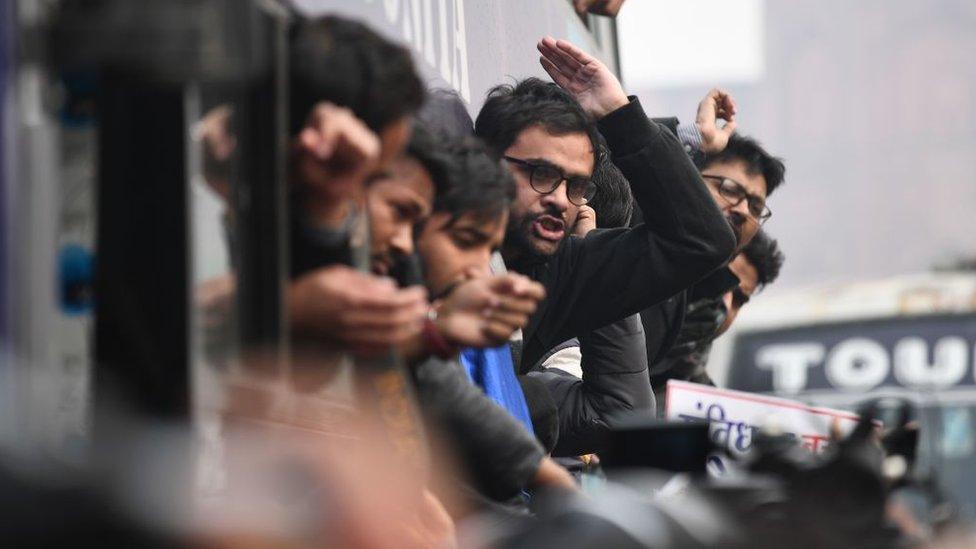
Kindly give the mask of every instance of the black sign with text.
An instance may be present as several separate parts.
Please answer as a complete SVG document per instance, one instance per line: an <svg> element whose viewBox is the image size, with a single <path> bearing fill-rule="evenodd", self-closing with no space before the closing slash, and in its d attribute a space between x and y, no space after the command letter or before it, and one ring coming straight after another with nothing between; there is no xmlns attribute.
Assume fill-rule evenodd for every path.
<svg viewBox="0 0 976 549"><path fill-rule="evenodd" d="M886 319L829 324L776 330L737 333L729 374L729 389L790 395L812 390L836 390L848 392L862 392L881 387L936 390L958 387L976 387L976 315L966 314Z"/></svg>

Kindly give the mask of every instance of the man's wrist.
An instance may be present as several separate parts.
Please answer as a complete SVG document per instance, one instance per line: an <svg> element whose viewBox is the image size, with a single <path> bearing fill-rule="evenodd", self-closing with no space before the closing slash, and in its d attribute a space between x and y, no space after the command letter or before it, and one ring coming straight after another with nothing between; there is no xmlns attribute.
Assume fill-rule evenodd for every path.
<svg viewBox="0 0 976 549"><path fill-rule="evenodd" d="M630 154L646 146L649 141L656 139L659 130L657 125L652 123L647 117L639 101L635 96L631 96L626 105L610 113L597 122L598 129L606 140L607 145L614 157Z"/></svg>
<svg viewBox="0 0 976 549"><path fill-rule="evenodd" d="M432 355L445 359L455 356L459 352L459 348L450 342L443 334L437 322L438 318L436 310L430 309L427 317L424 321L422 331L422 339L426 350Z"/></svg>
<svg viewBox="0 0 976 549"><path fill-rule="evenodd" d="M692 154L702 150L703 138L700 129L697 124L679 124L676 129L676 133L687 154Z"/></svg>
<svg viewBox="0 0 976 549"><path fill-rule="evenodd" d="M626 106L630 103L630 98L624 94L620 96L609 100L601 113L596 113L595 120L599 120L608 115Z"/></svg>

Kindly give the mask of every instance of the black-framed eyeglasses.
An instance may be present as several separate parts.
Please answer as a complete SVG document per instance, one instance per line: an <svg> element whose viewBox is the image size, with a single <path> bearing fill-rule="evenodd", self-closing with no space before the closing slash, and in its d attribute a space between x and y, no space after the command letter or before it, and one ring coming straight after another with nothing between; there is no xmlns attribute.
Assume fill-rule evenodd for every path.
<svg viewBox="0 0 976 549"><path fill-rule="evenodd" d="M715 186L717 193L733 207L739 205L743 200L747 200L747 208L750 214L760 225L764 223L771 217L772 213L766 204L764 199L754 195L750 195L745 189L743 185L732 179L722 176L702 174L702 178L716 183Z"/></svg>
<svg viewBox="0 0 976 549"><path fill-rule="evenodd" d="M576 206L583 206L593 198L596 188L591 179L583 177L567 177L560 169L548 164L537 163L511 157L503 156L506 161L515 165L528 172L531 187L540 194L549 194L555 191L564 180L567 185L566 192L568 200Z"/></svg>
<svg viewBox="0 0 976 549"><path fill-rule="evenodd" d="M736 286L732 291L732 303L735 308L740 308L750 301L750 296L743 291L740 286Z"/></svg>

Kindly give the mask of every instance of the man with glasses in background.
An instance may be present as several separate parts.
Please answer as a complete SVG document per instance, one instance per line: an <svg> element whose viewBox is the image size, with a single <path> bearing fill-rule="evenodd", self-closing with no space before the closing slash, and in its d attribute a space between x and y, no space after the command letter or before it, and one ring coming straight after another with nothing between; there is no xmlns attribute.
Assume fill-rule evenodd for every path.
<svg viewBox="0 0 976 549"><path fill-rule="evenodd" d="M727 145L723 150L714 154L707 154L700 162L702 176L736 235L738 252L745 247L759 229L772 215L766 203L767 197L782 183L785 170L783 162L767 153L755 139L736 134L731 136Z"/></svg>
<svg viewBox="0 0 976 549"><path fill-rule="evenodd" d="M641 312L645 331L651 383L657 395L662 395L669 379L690 380L694 374L705 381L704 362L712 340L717 336L729 313L724 297L740 285L740 280L732 270L727 266L716 271L690 288L655 306ZM695 158L696 162L716 204L735 234L738 253L746 248L772 214L765 199L783 183L785 166L781 160L772 156L754 139L733 133L724 149ZM658 398L659 409L664 405L663 398Z"/></svg>

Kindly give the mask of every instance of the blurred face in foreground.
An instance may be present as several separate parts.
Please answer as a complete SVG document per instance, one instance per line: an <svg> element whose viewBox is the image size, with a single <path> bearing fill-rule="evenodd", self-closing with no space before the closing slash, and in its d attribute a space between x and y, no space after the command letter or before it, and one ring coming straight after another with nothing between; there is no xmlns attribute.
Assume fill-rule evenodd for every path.
<svg viewBox="0 0 976 549"><path fill-rule="evenodd" d="M519 256L535 256L543 259L554 254L570 228L574 226L581 205L586 204L580 193L581 185L590 181L594 166L594 155L588 135L581 133L554 135L541 126L532 126L522 131L503 156L516 181L517 195L512 207L506 239L506 252ZM544 180L554 173L569 180L560 181L550 193Z"/></svg>
<svg viewBox="0 0 976 549"><path fill-rule="evenodd" d="M374 274L385 276L389 274L397 259L412 254L414 249L413 227L430 215L434 194L434 186L429 174L417 160L401 154L391 162L389 169L368 185L366 200L370 226L371 246L371 268Z"/></svg>
<svg viewBox="0 0 976 549"><path fill-rule="evenodd" d="M486 220L476 212L466 212L456 219L449 212L435 212L420 228L417 243L417 248L423 264L425 281L432 299L441 298L462 282L490 274L489 265L491 254L500 248L504 238L508 215L507 211L494 219Z"/></svg>
<svg viewBox="0 0 976 549"><path fill-rule="evenodd" d="M379 171L388 168L393 161L403 152L406 147L410 137L412 128L412 120L408 117L402 117L383 128L378 135L380 142Z"/></svg>

